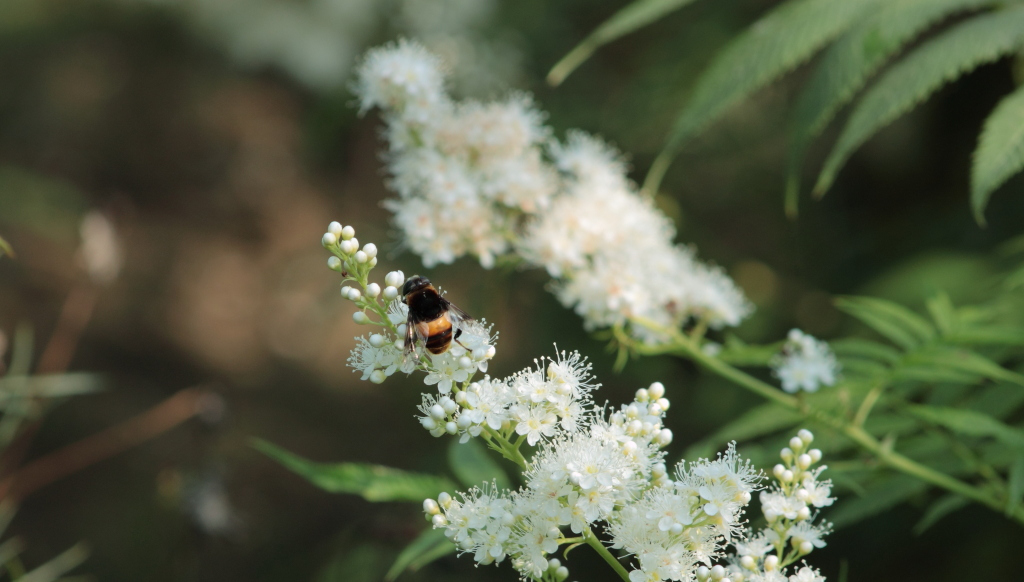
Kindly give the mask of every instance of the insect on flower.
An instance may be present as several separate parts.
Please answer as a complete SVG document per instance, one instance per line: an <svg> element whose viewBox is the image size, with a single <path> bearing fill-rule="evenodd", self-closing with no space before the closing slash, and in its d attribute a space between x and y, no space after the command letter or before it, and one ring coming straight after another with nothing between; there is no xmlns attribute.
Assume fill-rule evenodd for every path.
<svg viewBox="0 0 1024 582"><path fill-rule="evenodd" d="M402 291L402 300L408 307L408 316L405 343L405 349L407 353L414 351L414 345L417 339L422 341L426 349L431 353L437 355L445 353L454 340L457 344L462 331L459 324L474 320L468 314L444 298L426 277L414 275L405 282Z"/></svg>

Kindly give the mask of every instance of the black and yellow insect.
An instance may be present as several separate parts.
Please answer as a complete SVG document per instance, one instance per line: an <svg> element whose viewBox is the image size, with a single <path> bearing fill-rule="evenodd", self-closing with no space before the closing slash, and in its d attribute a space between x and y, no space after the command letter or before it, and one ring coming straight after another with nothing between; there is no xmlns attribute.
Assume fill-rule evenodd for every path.
<svg viewBox="0 0 1024 582"><path fill-rule="evenodd" d="M444 298L426 277L414 275L405 282L402 291L402 300L408 307L408 314L405 347L406 352L413 352L416 340L422 341L426 350L435 355L445 353L453 341L457 341L462 332L459 325L473 319L468 314Z"/></svg>

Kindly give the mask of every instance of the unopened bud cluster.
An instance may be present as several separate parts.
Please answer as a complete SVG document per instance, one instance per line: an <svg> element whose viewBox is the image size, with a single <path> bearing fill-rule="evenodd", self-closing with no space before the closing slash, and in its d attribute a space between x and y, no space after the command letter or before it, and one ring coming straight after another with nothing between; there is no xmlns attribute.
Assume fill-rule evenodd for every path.
<svg viewBox="0 0 1024 582"><path fill-rule="evenodd" d="M408 373L418 369L426 373L425 383L429 385L438 384L442 391L450 391L454 383L467 381L477 371L486 371L488 360L495 355L494 341L486 324L478 321L459 322L460 339L448 351L440 355L426 354L422 348L406 350L408 308L401 300L401 289L407 278L402 271L390 271L384 278L384 286L370 280L371 273L378 261L378 249L374 243L366 243L360 247L354 227L331 222L322 238L322 245L332 253L327 262L329 268L340 273L343 277L341 296L355 304L356 310L352 317L357 324L380 327L378 331L359 337L348 362L351 367L362 373L362 379L380 384L398 370Z"/></svg>

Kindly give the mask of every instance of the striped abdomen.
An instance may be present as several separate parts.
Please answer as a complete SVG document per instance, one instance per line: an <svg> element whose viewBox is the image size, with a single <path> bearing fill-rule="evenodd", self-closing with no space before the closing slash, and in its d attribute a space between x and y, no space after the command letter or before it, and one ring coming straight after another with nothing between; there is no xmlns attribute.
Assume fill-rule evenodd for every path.
<svg viewBox="0 0 1024 582"><path fill-rule="evenodd" d="M426 349L431 353L436 355L446 352L449 348L453 338L453 333L452 324L446 312L439 317L429 322L420 322L416 324L416 330L421 338L423 338Z"/></svg>

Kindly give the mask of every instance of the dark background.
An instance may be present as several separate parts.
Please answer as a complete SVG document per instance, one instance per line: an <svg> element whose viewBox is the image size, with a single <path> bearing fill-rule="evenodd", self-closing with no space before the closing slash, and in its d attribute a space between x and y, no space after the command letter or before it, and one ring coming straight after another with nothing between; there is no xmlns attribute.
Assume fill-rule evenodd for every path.
<svg viewBox="0 0 1024 582"><path fill-rule="evenodd" d="M156 2L10 0L0 11L0 232L18 251L18 260L0 259L0 328L10 335L18 322L30 322L41 351L72 288L88 284L75 257L78 219L90 207L112 215L124 245L125 264L117 281L104 288L69 369L105 374L107 390L53 406L28 454L33 459L142 412L184 387L202 386L223 398L223 414L194 420L33 493L8 531L27 540L26 564L38 564L82 539L91 546L91 558L76 571L101 580L378 580L399 550L425 526L417 505L372 504L357 497L325 494L250 448L256 436L318 461L367 461L425 472L444 472L446 440L429 438L412 417L422 388L417 378L394 377L381 386L359 381L344 364L357 330L318 240L330 220L356 225L360 240L383 248L381 270L430 273L465 310L493 322L501 334L492 374L511 374L557 346L589 354L602 384L600 399L618 403L652 380L664 381L674 405L667 419L676 436L669 457L759 401L677 360L652 358L632 362L617 375L603 343L584 334L578 318L546 293L543 272L484 271L470 259L427 271L399 247L385 211L378 119L357 116L344 85L310 87L282 66L241 64L173 4ZM994 248L1021 230L1024 202L1018 177L994 195L984 230L973 223L968 206L969 161L981 123L998 99L1014 86L1011 62L1002 61L966 76L875 137L851 161L822 202L803 201L799 221L786 220L782 208L787 113L808 70L802 68L745 102L686 149L664 182L659 204L677 223L681 242L696 244L703 258L725 266L759 308L738 332L747 341L775 341L794 325L828 339L850 325L830 305L833 294L876 293L920 307L923 291L942 286L959 302L977 298L977 281L995 270ZM559 135L573 126L603 135L629 154L640 181L694 80L716 51L775 2L752 0L697 3L601 50L557 89L542 82L548 68L622 3L502 1L480 34L504 38L519 58L508 85L532 91ZM971 505L917 537L910 532L934 493L835 533L812 561L832 580L1008 580L1020 576L1016 558L1024 532L997 513ZM511 567L473 569L471 559L446 558L408 580L516 579ZM614 578L587 550L577 550L570 565L574 581ZM403 32L384 17L356 45L368 48ZM815 146L806 181L835 137L835 127Z"/></svg>

